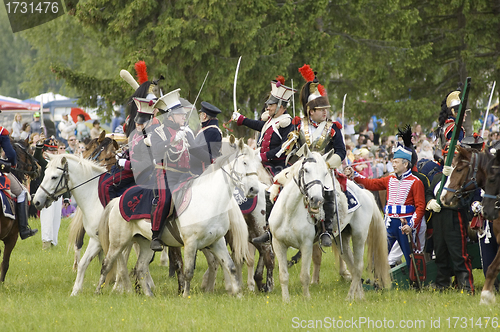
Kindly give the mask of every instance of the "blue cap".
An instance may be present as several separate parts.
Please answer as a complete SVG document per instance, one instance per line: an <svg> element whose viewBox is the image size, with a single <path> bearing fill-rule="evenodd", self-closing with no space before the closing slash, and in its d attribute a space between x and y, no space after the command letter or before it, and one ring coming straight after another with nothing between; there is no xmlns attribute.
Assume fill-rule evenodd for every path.
<svg viewBox="0 0 500 332"><path fill-rule="evenodd" d="M203 112L210 116L215 117L220 113L221 113L221 110L215 106L205 101L202 101L201 103L201 107L200 112Z"/></svg>
<svg viewBox="0 0 500 332"><path fill-rule="evenodd" d="M412 158L412 151L411 151L407 148L401 145L397 145L399 146L394 150L394 154L393 159L395 159L399 158L408 160L411 164Z"/></svg>

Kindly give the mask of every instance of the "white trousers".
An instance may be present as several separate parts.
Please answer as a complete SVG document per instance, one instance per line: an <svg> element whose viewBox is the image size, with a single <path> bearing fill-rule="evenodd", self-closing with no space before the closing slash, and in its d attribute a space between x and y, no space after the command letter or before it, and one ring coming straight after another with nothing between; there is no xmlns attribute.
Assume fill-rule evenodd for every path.
<svg viewBox="0 0 500 332"><path fill-rule="evenodd" d="M51 242L53 245L57 245L58 241L58 234L61 222L62 204L63 199L61 196L58 200L53 202L51 206L47 208L43 208L40 212L41 227L41 231L42 241L47 242Z"/></svg>

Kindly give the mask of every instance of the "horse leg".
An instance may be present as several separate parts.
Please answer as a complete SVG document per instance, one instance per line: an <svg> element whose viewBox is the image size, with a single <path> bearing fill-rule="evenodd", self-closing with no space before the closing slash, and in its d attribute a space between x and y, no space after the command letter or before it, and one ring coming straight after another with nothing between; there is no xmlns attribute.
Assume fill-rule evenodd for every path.
<svg viewBox="0 0 500 332"><path fill-rule="evenodd" d="M77 275L74 286L72 291L71 296L76 296L81 289L83 284L83 280L85 272L89 264L96 256L102 249L100 244L95 238L90 238L88 246L82 258L78 264Z"/></svg>
<svg viewBox="0 0 500 332"><path fill-rule="evenodd" d="M266 267L267 272L266 277L266 283L264 287L263 291L268 292L272 292L274 288L274 279L273 275L275 260L275 255L273 249L271 245L266 244L262 246L263 250L263 254L259 254L263 257L265 267Z"/></svg>
<svg viewBox="0 0 500 332"><path fill-rule="evenodd" d="M496 239L499 246L497 253L495 257L489 266L486 273L485 283L482 290L480 304L491 305L495 303L494 283L500 271L500 218L493 222L493 227L492 234L496 232ZM497 223L498 227L494 227Z"/></svg>
<svg viewBox="0 0 500 332"><path fill-rule="evenodd" d="M236 267L228 252L224 238L222 238L210 245L210 250L221 263L222 266L226 273L225 275L226 281L226 290L228 284L231 285L230 294L232 295L236 295L242 290L239 286Z"/></svg>
<svg viewBox="0 0 500 332"><path fill-rule="evenodd" d="M339 268L339 273L342 278L347 281L352 281L352 276L348 269L347 268L345 261L342 258L340 253L340 249L336 246L333 247L336 257L338 258Z"/></svg>
<svg viewBox="0 0 500 332"><path fill-rule="evenodd" d="M74 261L73 270L77 272L78 266L78 264L80 260L81 250L83 246L84 242L85 231L82 226L82 230L78 232L78 235L75 241L74 252Z"/></svg>
<svg viewBox="0 0 500 332"><path fill-rule="evenodd" d="M168 247L168 255L170 263L170 268L172 268L177 275L178 283L178 294L184 293L183 292L185 284L185 279L183 261L181 249L180 247ZM170 277L170 271L169 274Z"/></svg>
<svg viewBox="0 0 500 332"><path fill-rule="evenodd" d="M364 250L367 236L367 232L364 233L360 232L353 232L352 239L353 251L354 267L352 271L353 275L353 279L351 284L351 288L354 287L352 295L353 295L354 299L364 299L364 290L363 292L361 277L364 265Z"/></svg>
<svg viewBox="0 0 500 332"><path fill-rule="evenodd" d="M185 298L189 296L190 288L190 283L193 277L194 273L195 263L197 250L196 243L189 243L194 241L189 242L185 241L184 254L185 262L184 269L184 273L185 283L183 295Z"/></svg>
<svg viewBox="0 0 500 332"><path fill-rule="evenodd" d="M201 286L201 289L207 292L213 292L214 290L217 272L219 264L214 255L207 248L201 249L207 260L208 267L206 272L204 273Z"/></svg>
<svg viewBox="0 0 500 332"><path fill-rule="evenodd" d="M255 291L254 269L254 264L255 254L256 248L250 243L248 244L249 248L249 253L247 263L247 285L250 291ZM260 256L259 254L259 258L260 260Z"/></svg>
<svg viewBox="0 0 500 332"><path fill-rule="evenodd" d="M125 260L123 256L123 247L118 247L110 245L108 252L105 257L102 264L101 272L98 284L95 293L100 294L103 287L105 283L106 277L116 260L117 268L117 272L120 278L124 281L128 279L128 275ZM120 291L124 288L129 288L130 284L124 282L119 286L118 286L113 289Z"/></svg>
<svg viewBox="0 0 500 332"><path fill-rule="evenodd" d="M320 248L318 243L317 243L313 245L312 255L313 267L313 273L311 283L315 284L319 284L319 279L321 262L322 258L322 252Z"/></svg>
<svg viewBox="0 0 500 332"><path fill-rule="evenodd" d="M312 251L313 242L309 243L303 243L300 249L302 253L302 257L300 277L303 289L303 294L305 298L310 299L311 297L309 289L309 285L311 280L310 273L310 266L312 258Z"/></svg>
<svg viewBox="0 0 500 332"><path fill-rule="evenodd" d="M259 258L257 262L257 266L255 270L253 278L256 284L259 291L264 291L263 277L264 267L264 258L262 254L259 254ZM259 248L262 250L262 247Z"/></svg>
<svg viewBox="0 0 500 332"><path fill-rule="evenodd" d="M14 232L12 231L7 238L4 239L4 250L2 263L1 265L0 282L4 283L6 274L9 268L11 254L17 242L18 236L18 232L16 231Z"/></svg>
<svg viewBox="0 0 500 332"><path fill-rule="evenodd" d="M160 262L159 266L168 266L169 261L168 256L168 247L164 247L164 248L161 253ZM175 269L173 272L173 276L172 274L171 276L169 271L169 277L174 277L175 275Z"/></svg>
<svg viewBox="0 0 500 332"><path fill-rule="evenodd" d="M140 249L137 260L136 267L137 280L141 287L145 295L149 296L153 296L153 293L150 286L151 286L152 279L149 270L149 265L154 253L150 248L150 241L141 236L136 236L135 238ZM125 259L125 264L127 261Z"/></svg>
<svg viewBox="0 0 500 332"><path fill-rule="evenodd" d="M272 242L273 248L278 261L279 273L279 277L282 290L282 300L285 302L290 302L290 297L288 288L289 278L287 257L287 247L276 239L276 237L272 237Z"/></svg>

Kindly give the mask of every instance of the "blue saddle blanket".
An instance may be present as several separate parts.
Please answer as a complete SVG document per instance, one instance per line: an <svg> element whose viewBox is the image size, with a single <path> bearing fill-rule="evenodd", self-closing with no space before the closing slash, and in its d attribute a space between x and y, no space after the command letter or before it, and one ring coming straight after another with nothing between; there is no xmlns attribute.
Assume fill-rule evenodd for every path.
<svg viewBox="0 0 500 332"><path fill-rule="evenodd" d="M237 202L243 214L248 214L252 212L255 208L257 204L257 195L253 198L249 198L245 197L243 191L237 187L236 187L233 193L233 195Z"/></svg>
<svg viewBox="0 0 500 332"><path fill-rule="evenodd" d="M352 191L348 188L347 189L345 192L347 198L348 206L348 213L351 213L358 209L360 205L359 202L359 200Z"/></svg>
<svg viewBox="0 0 500 332"><path fill-rule="evenodd" d="M4 216L11 219L15 219L14 211L13 210L8 198L7 194L2 190L1 192L0 190L0 194L2 206L2 211Z"/></svg>
<svg viewBox="0 0 500 332"><path fill-rule="evenodd" d="M151 219L151 213L152 203L154 196L153 190L144 188L139 186L134 186L127 189L120 197L120 202L119 206L122 217L127 221L138 219Z"/></svg>

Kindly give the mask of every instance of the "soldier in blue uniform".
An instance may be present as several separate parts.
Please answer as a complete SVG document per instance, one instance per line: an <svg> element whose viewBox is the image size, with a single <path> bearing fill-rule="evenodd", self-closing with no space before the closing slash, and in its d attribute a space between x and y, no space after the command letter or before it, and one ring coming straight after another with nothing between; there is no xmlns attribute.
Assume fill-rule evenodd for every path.
<svg viewBox="0 0 500 332"><path fill-rule="evenodd" d="M297 91L284 85L284 78L280 75L278 79L271 82L271 93L269 98L266 102L266 109L268 111L264 113L262 120L253 120L249 119L237 112L233 112L232 120L236 120L238 125L244 125L261 133L257 143L257 145L260 149L259 159L262 163L270 172L273 177L286 167L286 157L282 146L287 140L289 133L293 131L293 128L291 116L287 113L287 106L290 98ZM265 194L266 200L266 227L267 231L261 236L251 240L256 243L263 243L271 240L271 235L268 229L268 221L273 205L270 199L270 193L266 190Z"/></svg>
<svg viewBox="0 0 500 332"><path fill-rule="evenodd" d="M193 141L189 140L191 157L190 161L191 171L194 174L201 175L214 159L220 156L221 150L222 133L219 126L217 115L221 113L220 109L205 101L202 101L199 116L202 126L196 137ZM188 139L190 139L191 135L187 135Z"/></svg>
<svg viewBox="0 0 500 332"><path fill-rule="evenodd" d="M36 234L39 231L36 229L31 229L28 224L28 204L26 198L27 192L15 176L10 173L9 168L11 167L15 167L17 163L17 157L15 151L12 146L10 141L9 132L0 125L0 146L4 152L7 160L0 160L0 176L3 175L10 181L10 189L13 195L17 196L16 212L19 228L19 232L20 236L23 240Z"/></svg>

